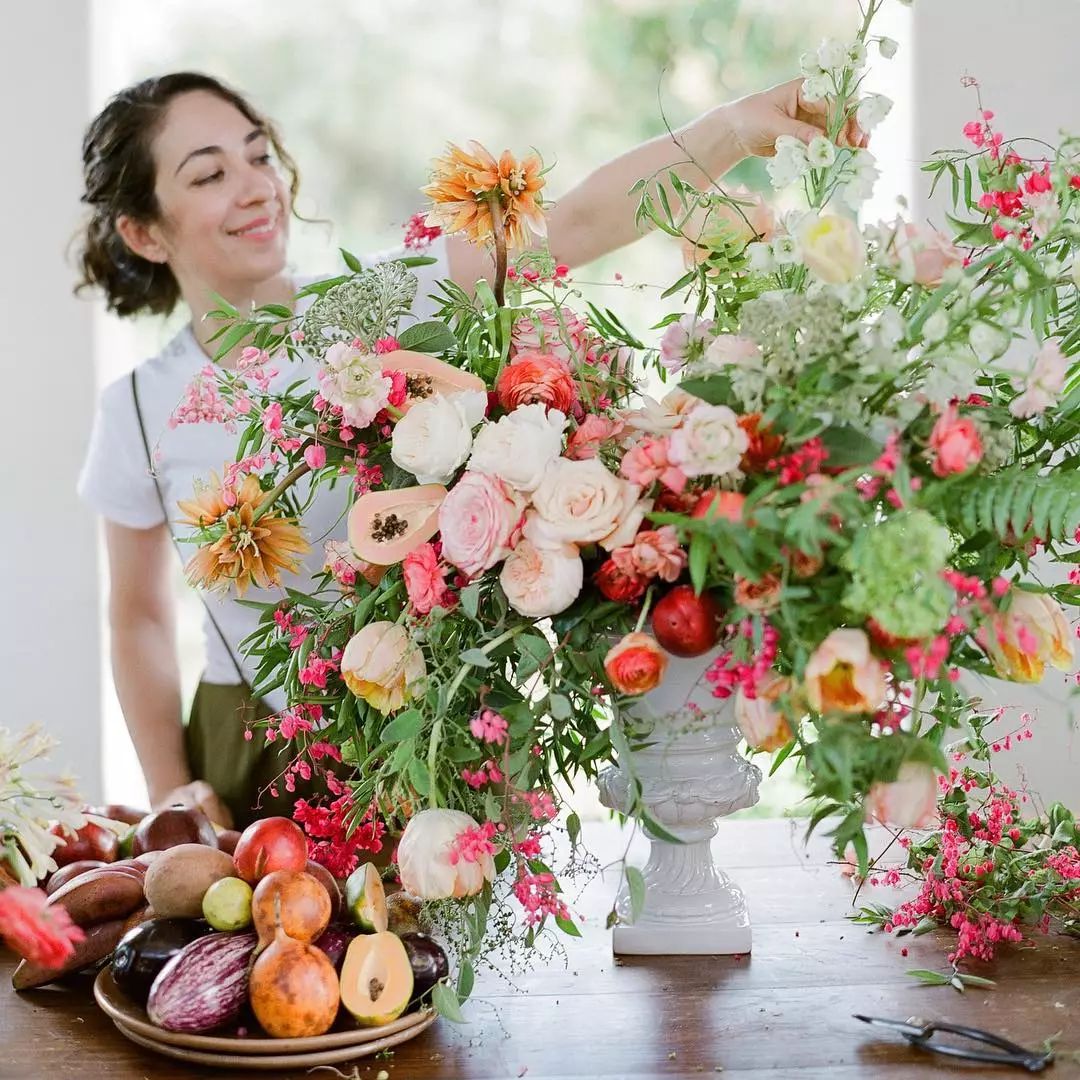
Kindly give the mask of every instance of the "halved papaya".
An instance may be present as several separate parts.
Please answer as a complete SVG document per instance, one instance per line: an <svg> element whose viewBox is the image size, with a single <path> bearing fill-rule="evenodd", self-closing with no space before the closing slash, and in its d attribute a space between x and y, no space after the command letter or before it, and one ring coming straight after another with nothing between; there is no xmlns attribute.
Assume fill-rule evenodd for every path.
<svg viewBox="0 0 1080 1080"><path fill-rule="evenodd" d="M359 1025L373 1027L390 1023L401 1015L409 1004L414 989L414 974L406 948L400 938L387 930L355 937L349 944L340 976L341 1002Z"/></svg>
<svg viewBox="0 0 1080 1080"><path fill-rule="evenodd" d="M438 512L448 490L439 483L370 492L357 499L349 513L348 526L349 542L355 554L361 559L380 566L389 566L400 562L413 550L429 540L438 530Z"/></svg>
<svg viewBox="0 0 1080 1080"><path fill-rule="evenodd" d="M401 371L406 377L407 398L399 411L406 412L417 402L438 393L446 395L467 390L486 392L488 388L481 378L444 362L430 355L408 350L395 350L382 355L380 360L383 370Z"/></svg>
<svg viewBox="0 0 1080 1080"><path fill-rule="evenodd" d="M355 924L365 932L378 932L388 930L388 910L384 887L378 871L372 863L364 863L356 868L346 881L345 894L346 907Z"/></svg>

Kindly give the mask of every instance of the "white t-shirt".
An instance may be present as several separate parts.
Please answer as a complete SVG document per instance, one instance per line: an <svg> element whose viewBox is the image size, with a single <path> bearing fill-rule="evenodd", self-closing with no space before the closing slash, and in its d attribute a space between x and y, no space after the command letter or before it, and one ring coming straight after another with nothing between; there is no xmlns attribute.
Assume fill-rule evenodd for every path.
<svg viewBox="0 0 1080 1080"><path fill-rule="evenodd" d="M209 361L187 324L159 354L137 365L139 404L161 491L176 536L181 539L188 531L179 521L178 500L192 498L197 480L207 480L213 471L221 476L224 464L235 460L240 434L227 431L222 424L207 422L169 427L168 421L192 380ZM130 375L126 375L103 388L95 417L88 452L77 484L80 497L106 519L130 528L147 529L165 521L149 469L136 414ZM206 614L203 620L206 656L203 678L206 682L235 685L239 680L233 656L251 685L255 667L241 652L238 644L257 628L260 611L233 602L233 594L202 593L211 606L220 634ZM300 591L313 591L313 578L323 570L325 540L346 538L347 479L331 488L323 487L305 513L303 527L312 548L297 575L284 575L283 582ZM419 280L412 313L415 320L431 319L437 307L430 296L437 282L449 276L445 241L439 238L423 254L436 258L434 263L413 269ZM280 372L270 386L280 392L299 378L315 379L310 363L281 358L272 365ZM284 595L282 591L250 588L244 599L276 603ZM265 697L275 712L287 707L283 691L277 689ZM404 255L399 250L365 260L365 265ZM195 552L195 545L180 544L185 563Z"/></svg>

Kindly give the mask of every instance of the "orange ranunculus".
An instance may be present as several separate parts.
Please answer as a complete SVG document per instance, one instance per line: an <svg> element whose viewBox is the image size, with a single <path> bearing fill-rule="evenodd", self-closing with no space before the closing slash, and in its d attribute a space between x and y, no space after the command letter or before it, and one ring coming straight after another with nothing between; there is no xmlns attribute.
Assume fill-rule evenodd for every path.
<svg viewBox="0 0 1080 1080"><path fill-rule="evenodd" d="M1034 683L1042 681L1047 662L1062 671L1071 671L1074 657L1070 628L1062 610L1052 598L1045 594L1015 588L1008 610L1000 613L977 631L976 638L989 656L996 672L1001 678L1019 682Z"/></svg>
<svg viewBox="0 0 1080 1080"><path fill-rule="evenodd" d="M507 150L497 160L480 144L472 140L466 150L454 144L448 144L448 154L434 160L431 182L421 190L433 201L428 223L440 225L446 233L464 232L471 243L484 244L491 242L493 235L491 197L497 195L500 203L508 247L525 248L531 246L529 230L541 236L547 235L540 192L545 185L542 160L534 153L519 161Z"/></svg>
<svg viewBox="0 0 1080 1080"><path fill-rule="evenodd" d="M734 599L737 604L749 611L762 614L767 614L775 610L779 603L783 584L778 574L770 572L763 575L758 582L736 575L734 581Z"/></svg>
<svg viewBox="0 0 1080 1080"><path fill-rule="evenodd" d="M792 730L783 713L774 707L776 701L791 689L791 679L773 672L757 687L757 695L754 699L747 698L741 688L737 694L735 704L736 722L748 745L753 749L770 752L780 749L788 743L792 736Z"/></svg>
<svg viewBox="0 0 1080 1080"><path fill-rule="evenodd" d="M214 530L219 535L200 546L186 567L189 583L209 589L225 589L232 583L241 597L252 584L261 588L282 584L282 571L296 573L300 567L300 557L312 550L293 519L283 517L271 510L256 519L255 514L264 494L256 476L248 473L235 492L235 502L231 506L227 504L223 487L219 483L196 494L195 498L178 502L185 524Z"/></svg>
<svg viewBox="0 0 1080 1080"><path fill-rule="evenodd" d="M509 411L524 405L539 403L568 415L578 398L578 387L567 365L556 356L540 352L523 351L517 354L514 360L504 368L498 377L495 388L500 405Z"/></svg>
<svg viewBox="0 0 1080 1080"><path fill-rule="evenodd" d="M750 413L739 417L738 424L746 433L749 439L749 445L740 462L740 467L745 473L764 472L769 461L775 458L780 452L783 446L783 437L773 433L769 424L761 426L761 413Z"/></svg>
<svg viewBox="0 0 1080 1080"><path fill-rule="evenodd" d="M656 688L663 679L668 661L667 657L656 641L649 634L633 632L628 634L609 651L604 662L605 671L614 688L623 694L643 694Z"/></svg>
<svg viewBox="0 0 1080 1080"><path fill-rule="evenodd" d="M861 629L838 629L831 632L810 657L804 673L805 692L810 706L819 713L872 713L882 705L886 697L885 668L871 652L869 638Z"/></svg>

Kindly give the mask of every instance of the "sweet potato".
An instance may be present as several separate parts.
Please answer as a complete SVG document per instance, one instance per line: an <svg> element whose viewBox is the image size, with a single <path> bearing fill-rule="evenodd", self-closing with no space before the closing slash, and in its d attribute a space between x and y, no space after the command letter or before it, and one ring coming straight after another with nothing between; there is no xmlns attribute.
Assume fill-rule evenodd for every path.
<svg viewBox="0 0 1080 1080"><path fill-rule="evenodd" d="M47 902L50 906L56 904L62 905L75 923L84 928L118 919L122 920L146 903L143 888L143 876L135 868L110 865L88 871L69 882L50 896Z"/></svg>

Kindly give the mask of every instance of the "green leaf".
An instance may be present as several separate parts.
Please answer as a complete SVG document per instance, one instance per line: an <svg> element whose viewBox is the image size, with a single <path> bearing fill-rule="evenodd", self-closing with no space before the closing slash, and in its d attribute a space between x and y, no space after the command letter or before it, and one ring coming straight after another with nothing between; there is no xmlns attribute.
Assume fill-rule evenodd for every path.
<svg viewBox="0 0 1080 1080"><path fill-rule="evenodd" d="M555 921L558 927L568 936L581 938L582 934L576 924L571 920L563 916L556 916Z"/></svg>
<svg viewBox="0 0 1080 1080"><path fill-rule="evenodd" d="M443 982L439 982L432 989L432 1003L437 1012L451 1022L461 1024L467 1023L461 1011L458 995Z"/></svg>
<svg viewBox="0 0 1080 1080"><path fill-rule="evenodd" d="M700 594L704 587L709 564L709 558L713 546L711 540L703 533L698 532L692 536L689 551L689 566L691 582L696 593Z"/></svg>
<svg viewBox="0 0 1080 1080"><path fill-rule="evenodd" d="M572 714L571 702L562 694L554 693L550 695L548 703L551 717L557 720L564 720L569 719Z"/></svg>
<svg viewBox="0 0 1080 1080"><path fill-rule="evenodd" d="M479 583L473 583L461 590L459 594L459 598L463 609L469 617L474 619L477 617L480 594L480 587Z"/></svg>
<svg viewBox="0 0 1080 1080"><path fill-rule="evenodd" d="M951 976L934 971L923 969L915 969L906 971L906 974L915 978L924 984L929 985L950 985L952 980Z"/></svg>
<svg viewBox="0 0 1080 1080"><path fill-rule="evenodd" d="M732 399L732 392L730 380L726 376L718 375L685 379L680 382L679 388L691 395L713 405L730 403Z"/></svg>
<svg viewBox="0 0 1080 1080"><path fill-rule="evenodd" d="M410 326L398 335L398 341L402 348L424 353L439 353L449 351L457 345L454 334L446 324L438 321L426 321Z"/></svg>
<svg viewBox="0 0 1080 1080"><path fill-rule="evenodd" d="M995 980L965 973L958 973L957 977L966 985L988 988L996 988L997 984Z"/></svg>
<svg viewBox="0 0 1080 1080"><path fill-rule="evenodd" d="M843 426L826 428L820 437L828 453L828 465L847 468L871 463L879 457L882 449L880 445L866 435L854 428Z"/></svg>
<svg viewBox="0 0 1080 1080"><path fill-rule="evenodd" d="M431 779L426 762L419 757L413 757L409 764L408 770L410 781L420 795L425 796L430 793L431 785Z"/></svg>
<svg viewBox="0 0 1080 1080"><path fill-rule="evenodd" d="M646 888L644 878L640 870L636 867L626 866L625 871L631 904L631 921L635 923L643 911L645 900L645 892Z"/></svg>
<svg viewBox="0 0 1080 1080"><path fill-rule="evenodd" d="M354 273L359 273L363 270L363 266L360 260L350 252L343 248L339 248L340 253L347 267Z"/></svg>
<svg viewBox="0 0 1080 1080"><path fill-rule="evenodd" d="M474 985L475 977L473 966L468 960L464 960L461 965L458 975L456 993L458 1001L462 1002L468 999L471 994Z"/></svg>
<svg viewBox="0 0 1080 1080"><path fill-rule="evenodd" d="M511 859L510 853L507 849L503 848L496 853L493 860L496 873L501 874L509 866Z"/></svg>
<svg viewBox="0 0 1080 1080"><path fill-rule="evenodd" d="M576 845L578 839L581 831L581 825L579 816L576 812L572 812L567 818L566 823L567 832L572 845Z"/></svg>
<svg viewBox="0 0 1080 1080"><path fill-rule="evenodd" d="M410 709L396 717L381 731L381 741L385 743L395 743L416 737L423 728L423 716L418 710Z"/></svg>
<svg viewBox="0 0 1080 1080"><path fill-rule="evenodd" d="M471 648L460 653L459 659L464 663L475 667L484 668L489 668L493 666L493 660L479 648Z"/></svg>

